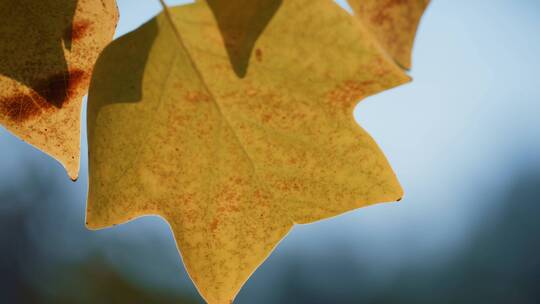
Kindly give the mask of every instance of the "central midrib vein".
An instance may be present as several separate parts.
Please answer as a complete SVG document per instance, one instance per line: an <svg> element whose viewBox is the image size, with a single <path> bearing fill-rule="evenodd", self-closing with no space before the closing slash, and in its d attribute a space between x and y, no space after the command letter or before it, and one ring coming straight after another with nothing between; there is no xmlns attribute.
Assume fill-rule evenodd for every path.
<svg viewBox="0 0 540 304"><path fill-rule="evenodd" d="M219 114L223 119L225 123L230 129L236 140L249 162L252 171L255 176L256 183L262 188L266 189L267 192L273 195L273 191L269 190L266 186L261 184L257 172L256 167L253 160L244 146L228 119L225 115L221 107L205 80L201 72L191 56L177 27L167 5L164 0L159 0L163 8L166 18L171 25L175 36L180 46L186 53L189 63L201 82L204 89L206 90L217 109ZM285 209L278 204L273 203L272 205L282 210L283 214L288 217L292 225L295 222L289 216Z"/></svg>

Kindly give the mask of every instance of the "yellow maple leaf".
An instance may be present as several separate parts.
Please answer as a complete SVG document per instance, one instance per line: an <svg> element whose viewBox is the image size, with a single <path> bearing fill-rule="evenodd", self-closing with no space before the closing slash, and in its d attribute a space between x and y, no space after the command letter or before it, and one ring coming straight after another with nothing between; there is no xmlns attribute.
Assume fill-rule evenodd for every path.
<svg viewBox="0 0 540 304"><path fill-rule="evenodd" d="M263 22L248 29L260 34L233 33L243 27L220 21L221 15L211 3L200 1L194 4L174 8L114 42L104 50L97 63L89 94L88 121L90 182L86 226L96 229L122 223L144 215L160 215L169 222L188 272L203 297L210 303L230 303L247 279L295 224L308 223L372 204L399 200L403 192L386 159L370 136L358 126L351 112L359 99L406 82L410 79L381 48L361 22L329 0L297 0L281 2L271 18L255 19L250 22ZM240 42L230 43L231 37L243 37ZM245 55L245 48L252 50L253 56Z"/></svg>
<svg viewBox="0 0 540 304"><path fill-rule="evenodd" d="M0 102L0 123L15 135L52 156L62 163L73 180L77 178L79 169L80 147L80 120L82 100L88 89L94 64L101 50L111 41L118 18L115 0L96 1L92 0L32 0L28 1L14 0L1 0L0 5Z"/></svg>
<svg viewBox="0 0 540 304"><path fill-rule="evenodd" d="M411 56L413 43L418 25L423 14L430 1L428 0L347 0L358 17L369 29L380 43L383 48L403 67L407 69L411 68Z"/></svg>

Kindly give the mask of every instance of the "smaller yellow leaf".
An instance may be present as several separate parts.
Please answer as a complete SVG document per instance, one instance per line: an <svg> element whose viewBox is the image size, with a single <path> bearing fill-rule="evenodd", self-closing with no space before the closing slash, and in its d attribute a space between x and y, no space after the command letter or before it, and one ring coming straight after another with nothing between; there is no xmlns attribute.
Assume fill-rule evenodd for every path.
<svg viewBox="0 0 540 304"><path fill-rule="evenodd" d="M118 18L115 0L24 0L1 0L0 8L0 124L20 138L55 158L63 164L72 180L78 177L80 153L80 120L82 100L88 89L94 64L100 52L112 39Z"/></svg>
<svg viewBox="0 0 540 304"><path fill-rule="evenodd" d="M412 49L417 28L421 18L430 1L431 0L347 0L358 17L370 30L381 45L398 64L407 69L411 68L411 59Z"/></svg>

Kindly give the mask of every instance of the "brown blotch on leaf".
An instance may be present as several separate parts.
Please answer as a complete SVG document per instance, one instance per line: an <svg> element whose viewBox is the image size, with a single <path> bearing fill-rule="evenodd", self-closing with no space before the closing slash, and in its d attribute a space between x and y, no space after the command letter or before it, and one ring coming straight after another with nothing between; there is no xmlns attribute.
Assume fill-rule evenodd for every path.
<svg viewBox="0 0 540 304"><path fill-rule="evenodd" d="M213 233L217 228L219 223L219 220L217 219L213 219L215 220L211 223L210 228Z"/></svg>
<svg viewBox="0 0 540 304"><path fill-rule="evenodd" d="M260 49L256 49L256 53L255 51L257 61L260 62L262 62L263 56L262 50Z"/></svg>
<svg viewBox="0 0 540 304"><path fill-rule="evenodd" d="M43 102L43 98L33 92L29 94L20 93L4 98L0 99L0 112L11 120L17 123L23 122L34 117L38 116L42 111Z"/></svg>
<svg viewBox="0 0 540 304"><path fill-rule="evenodd" d="M72 41L76 41L80 39L86 35L90 26L91 25L89 21L79 21L81 22L74 23L72 29L71 33L71 37Z"/></svg>
<svg viewBox="0 0 540 304"><path fill-rule="evenodd" d="M61 108L69 99L74 93L77 87L79 87L81 83L85 78L85 72L76 68L68 74L59 73L49 76L38 84L35 89L37 93L45 99L47 103L57 108Z"/></svg>
<svg viewBox="0 0 540 304"><path fill-rule="evenodd" d="M65 45L67 49L71 49L73 42L75 42L79 40L85 36L88 32L91 25L91 23L86 20L82 20L84 21L79 21L75 23L72 26L71 24L67 27L65 31L64 38Z"/></svg>
<svg viewBox="0 0 540 304"><path fill-rule="evenodd" d="M201 103L208 102L212 100L210 96L204 92L198 91L193 91L186 93L184 96L185 99L191 103Z"/></svg>
<svg viewBox="0 0 540 304"><path fill-rule="evenodd" d="M35 118L47 112L53 111L62 108L76 93L77 89L86 76L85 72L76 68L67 75L59 74L55 74L48 77L44 80L40 82L35 91L25 92L18 92L9 96L0 99L0 113L16 123L22 123Z"/></svg>

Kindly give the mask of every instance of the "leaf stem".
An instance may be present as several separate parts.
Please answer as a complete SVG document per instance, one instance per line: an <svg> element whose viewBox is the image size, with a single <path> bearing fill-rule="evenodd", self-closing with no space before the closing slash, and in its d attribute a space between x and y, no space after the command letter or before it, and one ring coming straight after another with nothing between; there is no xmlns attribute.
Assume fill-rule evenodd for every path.
<svg viewBox="0 0 540 304"><path fill-rule="evenodd" d="M159 0L159 1L163 8L164 13L167 19L171 25L173 29L175 35L177 39L183 48L185 48L185 46L181 35L176 26L171 14L168 6L165 2L164 0Z"/></svg>
<svg viewBox="0 0 540 304"><path fill-rule="evenodd" d="M172 21L172 16L171 16L169 11L168 6L165 2L164 0L159 0L160 3L163 8L164 12L166 16L174 27L174 23Z"/></svg>
<svg viewBox="0 0 540 304"><path fill-rule="evenodd" d="M163 7L164 9L168 6L167 5L164 0L159 0L159 1Z"/></svg>

